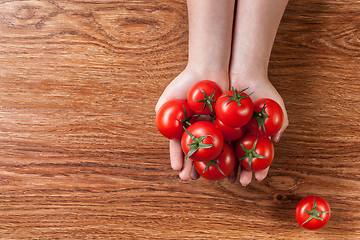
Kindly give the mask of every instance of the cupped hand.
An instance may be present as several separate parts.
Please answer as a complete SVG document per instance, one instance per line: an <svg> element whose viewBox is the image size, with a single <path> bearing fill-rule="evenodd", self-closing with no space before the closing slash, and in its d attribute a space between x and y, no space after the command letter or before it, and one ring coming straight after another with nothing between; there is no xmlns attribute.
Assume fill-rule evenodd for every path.
<svg viewBox="0 0 360 240"><path fill-rule="evenodd" d="M283 111L284 115L283 124L281 128L271 139L275 142L279 142L282 134L287 127L289 122L284 102L282 98L278 92L268 79L264 77L250 78L240 78L240 76L235 74L230 74L230 80L231 86L240 91L247 88L246 93L248 94L252 93L250 98L255 101L261 98L268 98L272 99L278 103L281 107ZM235 181L237 176L237 171L241 170L240 171L240 183L244 186L248 185L252 179L252 171L249 171L241 167L241 163L239 169L237 167L235 170L229 177L230 180ZM254 174L255 178L259 181L262 181L268 175L269 167L265 169L260 171L255 171Z"/></svg>
<svg viewBox="0 0 360 240"><path fill-rule="evenodd" d="M182 72L178 75L166 88L160 97L155 107L156 113L160 107L167 101L174 99L182 99L186 100L188 92L193 85L198 82L202 80L211 80L215 82L220 86L223 91L226 91L229 87L229 79L227 73L213 73L210 71L198 71L187 68ZM170 152L170 158L171 166L174 170L179 171L179 176L181 180L186 181L190 179L197 179L199 176L194 167L193 166L193 162L190 158L186 159L185 158L181 148L180 140L170 140L169 150Z"/></svg>

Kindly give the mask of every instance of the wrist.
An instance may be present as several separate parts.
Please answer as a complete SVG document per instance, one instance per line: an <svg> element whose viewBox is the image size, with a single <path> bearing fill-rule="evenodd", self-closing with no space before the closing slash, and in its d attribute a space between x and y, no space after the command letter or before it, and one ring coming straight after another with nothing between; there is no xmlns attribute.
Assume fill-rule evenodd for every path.
<svg viewBox="0 0 360 240"><path fill-rule="evenodd" d="M229 75L228 66L227 67L218 65L208 64L204 63L192 62L189 61L187 65L185 70L188 71L192 72L192 73L200 78L208 78L208 80L218 81L215 79L220 79L224 80L224 79L228 80L229 79Z"/></svg>
<svg viewBox="0 0 360 240"><path fill-rule="evenodd" d="M190 64L190 62L184 70L184 74L192 76L198 81L203 80L210 80L215 82L220 86L223 91L225 91L229 90L229 76L228 69L214 69L210 68L204 65Z"/></svg>
<svg viewBox="0 0 360 240"><path fill-rule="evenodd" d="M228 75L229 71L229 56L224 57L214 56L205 56L200 54L196 56L191 56L191 54L190 53L188 61L187 68L191 69L196 72L206 73L209 72L209 73L224 74Z"/></svg>
<svg viewBox="0 0 360 240"><path fill-rule="evenodd" d="M231 84L231 86L237 87L241 86L242 87L248 87L252 88L255 86L264 85L264 86L268 84L269 80L267 75L268 74L262 71L231 71L230 73L229 71L229 76Z"/></svg>
<svg viewBox="0 0 360 240"><path fill-rule="evenodd" d="M241 63L234 65L236 64L231 64L229 71L229 75L239 77L243 79L267 79L268 77L268 64L264 63L263 64L258 62L257 63L251 62L246 62L246 61Z"/></svg>

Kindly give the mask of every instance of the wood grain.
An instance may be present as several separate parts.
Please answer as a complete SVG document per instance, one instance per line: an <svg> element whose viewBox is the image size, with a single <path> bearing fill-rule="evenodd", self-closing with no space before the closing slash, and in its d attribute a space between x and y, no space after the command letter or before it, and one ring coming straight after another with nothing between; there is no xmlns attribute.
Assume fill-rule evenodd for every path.
<svg viewBox="0 0 360 240"><path fill-rule="evenodd" d="M359 37L360 5L358 1L311 0L307 1L295 0L289 2L277 35L270 62L270 79L284 98L290 119L290 126L276 146L276 158L266 179L261 183L254 181L246 188L237 183L231 184L227 180L212 182L203 179L182 183L169 164L168 142L157 132L154 123L154 106L163 89L185 67L187 60L187 19L186 2L182 0L154 1L67 1L5 0L0 3L0 239L9 239L360 239L360 126L359 122L360 86L359 82L360 46ZM329 224L319 231L311 232L301 229L294 220L294 209L300 198L317 193L331 204L332 214Z"/></svg>

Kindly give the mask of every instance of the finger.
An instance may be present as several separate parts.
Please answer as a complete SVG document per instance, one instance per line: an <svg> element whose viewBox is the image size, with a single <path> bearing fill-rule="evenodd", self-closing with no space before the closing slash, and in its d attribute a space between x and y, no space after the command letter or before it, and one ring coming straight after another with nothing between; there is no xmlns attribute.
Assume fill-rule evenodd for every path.
<svg viewBox="0 0 360 240"><path fill-rule="evenodd" d="M280 130L273 136L272 135L272 140L275 142L279 142L282 135L282 134L288 126L289 124L289 122L287 114L284 103L281 98L281 100L280 103L279 103L282 109L283 109L284 117L282 126Z"/></svg>
<svg viewBox="0 0 360 240"><path fill-rule="evenodd" d="M267 167L267 168L263 170L257 171L254 173L255 177L258 181L261 181L265 179L268 173L270 167Z"/></svg>
<svg viewBox="0 0 360 240"><path fill-rule="evenodd" d="M284 121L282 126L280 130L273 136L272 135L272 140L275 142L279 142L282 135L282 134L288 126L289 124L288 118L286 118L288 117L284 118Z"/></svg>
<svg viewBox="0 0 360 240"><path fill-rule="evenodd" d="M237 177L239 169L239 163L240 162L236 161L235 167L231 173L229 174L228 178L229 182L234 183L237 179Z"/></svg>
<svg viewBox="0 0 360 240"><path fill-rule="evenodd" d="M193 180L197 180L200 176L196 169L194 163L193 166L191 174L191 179Z"/></svg>
<svg viewBox="0 0 360 240"><path fill-rule="evenodd" d="M159 99L155 107L155 111L157 112L162 105L166 102L172 99L186 99L188 90L189 90L190 86L188 83L187 79L182 73L176 77L165 89Z"/></svg>
<svg viewBox="0 0 360 240"><path fill-rule="evenodd" d="M164 91L158 100L158 101L155 107L155 112L157 112L162 105L166 102L170 100L169 97L172 98L177 98L175 97L174 96L174 95L172 91L172 89L171 84L172 86L171 82L165 89Z"/></svg>
<svg viewBox="0 0 360 240"><path fill-rule="evenodd" d="M184 181L188 181L191 177L192 168L193 164L193 161L190 159L188 158L184 160L184 164L183 167L180 171L179 175L180 179Z"/></svg>
<svg viewBox="0 0 360 240"><path fill-rule="evenodd" d="M169 148L170 154L170 160L172 169L177 171L182 169L183 165L184 157L181 147L180 140L170 140Z"/></svg>
<svg viewBox="0 0 360 240"><path fill-rule="evenodd" d="M167 97L163 94L159 99L155 107L155 112L158 112L159 108L167 101Z"/></svg>
<svg viewBox="0 0 360 240"><path fill-rule="evenodd" d="M241 182L242 186L246 186L251 182L252 178L252 171L249 171L243 168L241 168L240 179L240 184Z"/></svg>

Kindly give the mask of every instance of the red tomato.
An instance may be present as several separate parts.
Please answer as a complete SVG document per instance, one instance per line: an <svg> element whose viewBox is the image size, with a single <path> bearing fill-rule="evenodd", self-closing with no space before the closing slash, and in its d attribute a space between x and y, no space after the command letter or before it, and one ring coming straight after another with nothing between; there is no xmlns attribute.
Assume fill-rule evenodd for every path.
<svg viewBox="0 0 360 240"><path fill-rule="evenodd" d="M204 80L195 84L189 91L187 95L187 101L191 109L195 112L199 114L205 115L209 115L214 113L215 103L218 98L222 93L220 86L216 83L212 81L208 80Z"/></svg>
<svg viewBox="0 0 360 240"><path fill-rule="evenodd" d="M193 112L190 108L185 100L175 99L164 103L157 112L156 117L156 125L161 134L170 139L181 139L183 132L183 125L187 126L187 122L193 114Z"/></svg>
<svg viewBox="0 0 360 240"><path fill-rule="evenodd" d="M230 127L221 122L217 117L214 122L214 123L221 131L224 137L224 141L234 141L240 138L244 135L246 131L246 127L240 127L236 128Z"/></svg>
<svg viewBox="0 0 360 240"><path fill-rule="evenodd" d="M278 103L271 99L265 98L258 100L254 102L254 111L253 116L246 127L254 134L258 136L269 137L274 135L281 129L283 122L283 111L281 107Z"/></svg>
<svg viewBox="0 0 360 240"><path fill-rule="evenodd" d="M196 122L203 121L211 122L212 124L213 120L213 117L210 115L193 115L189 121L192 124Z"/></svg>
<svg viewBox="0 0 360 240"><path fill-rule="evenodd" d="M223 93L218 99L215 105L215 109L216 115L220 121L227 125L231 127L241 127L246 125L251 118L253 113L253 103L250 97L243 91L247 90L245 89L240 92L239 93L236 89L232 89L234 90Z"/></svg>
<svg viewBox="0 0 360 240"><path fill-rule="evenodd" d="M295 214L296 219L299 225L306 229L313 230L319 229L325 226L329 220L331 214L329 205L323 198L316 196L308 196L299 201L296 207Z"/></svg>
<svg viewBox="0 0 360 240"><path fill-rule="evenodd" d="M235 148L237 157L244 168L248 170L257 171L262 170L268 167L271 163L273 159L274 155L274 148L273 144L270 139L263 137L254 135L250 133L247 133L241 138L236 142Z"/></svg>
<svg viewBox="0 0 360 240"><path fill-rule="evenodd" d="M186 156L190 158L195 161L209 161L217 157L221 152L223 148L224 141L223 136L220 130L213 124L209 122L204 121L200 121L193 124L187 128L183 134L181 139L181 143L182 149Z"/></svg>
<svg viewBox="0 0 360 240"><path fill-rule="evenodd" d="M207 179L212 180L217 180L222 179L229 175L233 170L235 166L236 162L236 159L235 154L232 148L229 144L225 143L224 142L223 150L217 158L210 161L205 162L203 161L195 161L194 164L197 171L201 176Z"/></svg>

